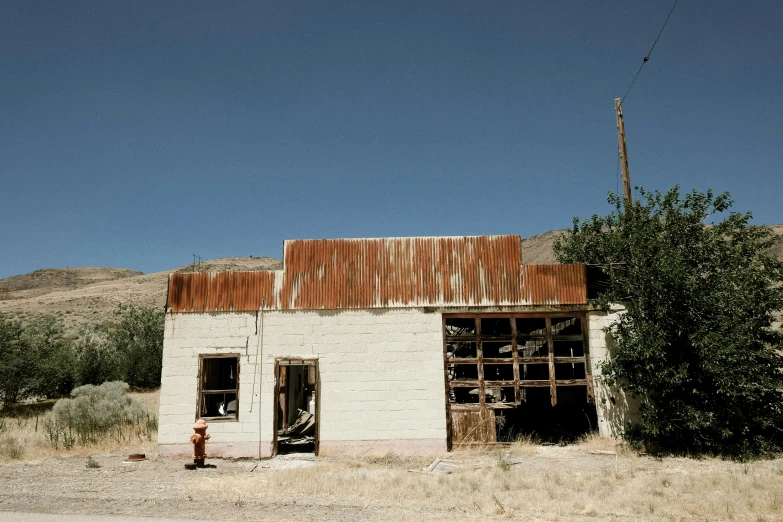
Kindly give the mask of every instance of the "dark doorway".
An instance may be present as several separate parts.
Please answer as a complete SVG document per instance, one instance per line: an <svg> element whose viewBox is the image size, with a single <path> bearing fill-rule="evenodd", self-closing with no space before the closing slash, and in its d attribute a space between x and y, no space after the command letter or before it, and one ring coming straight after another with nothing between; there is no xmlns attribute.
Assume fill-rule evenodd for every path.
<svg viewBox="0 0 783 522"><path fill-rule="evenodd" d="M319 418L318 367L317 360L297 359L280 359L275 362L275 380L274 451L275 455L290 453L318 453L318 422Z"/></svg>

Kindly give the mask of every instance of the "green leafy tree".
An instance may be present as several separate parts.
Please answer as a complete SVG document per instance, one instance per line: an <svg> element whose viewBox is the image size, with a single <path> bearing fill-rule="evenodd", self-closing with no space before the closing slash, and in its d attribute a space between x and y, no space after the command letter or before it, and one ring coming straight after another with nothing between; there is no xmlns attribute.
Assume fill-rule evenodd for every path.
<svg viewBox="0 0 783 522"><path fill-rule="evenodd" d="M119 380L121 376L120 359L117 350L109 345L107 328L103 325L87 325L81 330L79 339L74 345L75 362L74 374L75 380L81 385L99 385L105 382Z"/></svg>
<svg viewBox="0 0 783 522"><path fill-rule="evenodd" d="M728 194L690 192L681 197L678 186L664 194L640 189L641 198L625 209L615 193L608 198L615 211L581 221L575 218L573 229L555 242L554 251L561 262L599 265L609 275L612 287L601 296L598 304L621 303L627 310L610 329L615 341L614 358L602 367L606 381L643 398L641 421L626 436L661 451L719 454L743 458L777 452L783 445L783 335L772 327L775 312L783 309L783 265L767 253L775 238L769 228L748 225L752 215L728 211L733 203Z"/></svg>
<svg viewBox="0 0 783 522"><path fill-rule="evenodd" d="M36 370L36 361L35 356L24 336L22 325L19 321L10 320L0 315L0 394L4 405L8 405L18 401L23 394L29 391L30 381L34 378Z"/></svg>
<svg viewBox="0 0 783 522"><path fill-rule="evenodd" d="M120 362L120 374L125 382L134 387L141 388L154 388L160 386L162 362L164 319L164 313L150 308L127 306L120 306L115 313L117 321L108 327L108 344L117 351Z"/></svg>
<svg viewBox="0 0 783 522"><path fill-rule="evenodd" d="M29 392L50 398L68 395L72 390L74 383L74 359L71 344L65 336L65 330L62 323L54 315L44 314L35 317L25 324L23 330L23 336L34 357L34 374L29 383Z"/></svg>

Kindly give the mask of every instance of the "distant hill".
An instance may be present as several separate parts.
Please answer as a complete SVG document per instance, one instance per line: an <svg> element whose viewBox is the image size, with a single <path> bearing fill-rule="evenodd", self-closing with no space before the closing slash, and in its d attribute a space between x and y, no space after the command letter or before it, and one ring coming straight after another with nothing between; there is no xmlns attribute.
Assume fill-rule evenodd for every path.
<svg viewBox="0 0 783 522"><path fill-rule="evenodd" d="M552 249L555 239L564 234L568 230L553 230L542 234L522 239L522 262L525 264L553 264L557 263ZM783 262L783 225L771 225L770 227L777 236L775 242L770 251L777 259Z"/></svg>
<svg viewBox="0 0 783 522"><path fill-rule="evenodd" d="M77 288L100 282L114 280L143 274L137 270L91 267L82 268L49 268L37 270L30 273L14 276L0 280L0 286L8 291L17 293L26 292L30 295L46 293L52 289L71 288Z"/></svg>
<svg viewBox="0 0 783 522"><path fill-rule="evenodd" d="M119 304L148 306L162 309L165 304L168 275L174 272L203 272L273 270L282 268L282 261L268 257L231 257L211 260L150 274L124 268L86 268L44 269L0 280L0 314L9 315L23 320L42 313L56 314L72 332L76 332L82 324L105 320ZM522 263L527 264L552 264L556 262L552 249L553 242L566 230L554 230L522 240ZM783 262L783 225L774 225L773 229L778 236L771 252Z"/></svg>
<svg viewBox="0 0 783 522"><path fill-rule="evenodd" d="M25 319L40 313L51 313L57 315L71 331L86 323L103 321L121 304L153 307L162 309L165 303L168 275L173 272L236 271L271 270L283 268L280 260L268 257L249 257L245 258L221 258L150 274L128 269L94 268L45 269L0 280L0 313L20 319Z"/></svg>

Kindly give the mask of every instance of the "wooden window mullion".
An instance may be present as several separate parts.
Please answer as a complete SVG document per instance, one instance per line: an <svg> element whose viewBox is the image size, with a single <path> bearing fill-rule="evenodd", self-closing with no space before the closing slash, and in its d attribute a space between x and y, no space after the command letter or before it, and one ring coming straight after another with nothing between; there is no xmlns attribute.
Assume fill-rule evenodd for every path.
<svg viewBox="0 0 783 522"><path fill-rule="evenodd" d="M481 336L481 319L476 316L475 321L477 348L478 380L479 388L479 404L482 411L485 409L485 390L483 364L483 346Z"/></svg>
<svg viewBox="0 0 783 522"><path fill-rule="evenodd" d="M548 351L548 358L550 389L551 403L552 407L557 405L557 395L554 356L554 346L552 336L552 329L551 318L547 317L545 320Z"/></svg>
<svg viewBox="0 0 783 522"><path fill-rule="evenodd" d="M512 348L513 368L514 382L515 404L520 406L521 402L520 377L518 351L517 338L516 319L511 317Z"/></svg>
<svg viewBox="0 0 783 522"><path fill-rule="evenodd" d="M592 375L589 364L591 365L592 361L590 360L589 343L589 328L587 328L587 316L583 314L580 318L583 340L584 367L585 369L585 379L587 383L587 403L594 403L595 399L594 396L594 388Z"/></svg>

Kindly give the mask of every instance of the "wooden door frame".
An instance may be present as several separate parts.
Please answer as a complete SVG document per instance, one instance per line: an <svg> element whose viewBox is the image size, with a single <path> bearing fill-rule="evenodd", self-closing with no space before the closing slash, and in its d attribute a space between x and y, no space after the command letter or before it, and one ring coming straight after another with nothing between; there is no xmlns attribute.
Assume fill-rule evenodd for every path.
<svg viewBox="0 0 783 522"><path fill-rule="evenodd" d="M318 358L288 357L276 357L274 367L274 389L273 412L273 438L272 457L276 457L278 450L278 431L277 427L278 421L278 413L280 386L280 370L281 366L314 366L316 376L315 383L316 400L315 401L315 418L314 455L319 456L320 432L320 412L321 390L321 382ZM280 364L285 361L290 361L295 364Z"/></svg>

